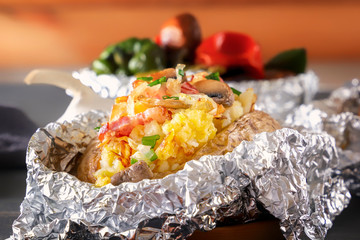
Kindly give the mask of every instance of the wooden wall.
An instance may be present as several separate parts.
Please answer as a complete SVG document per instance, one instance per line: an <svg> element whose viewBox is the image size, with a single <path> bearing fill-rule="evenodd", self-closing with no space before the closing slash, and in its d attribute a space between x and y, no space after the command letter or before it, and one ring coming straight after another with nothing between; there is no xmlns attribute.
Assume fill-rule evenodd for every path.
<svg viewBox="0 0 360 240"><path fill-rule="evenodd" d="M0 68L11 68L49 66L85 66L92 61L106 45L119 41L131 36L144 37L153 37L157 34L162 23L170 17L183 12L189 12L196 16L202 28L202 33L204 37L223 30L231 30L249 34L261 44L264 61L283 50L296 47L304 47L308 49L309 60L341 61L346 60L360 60L360 1L329 1L321 0L313 1L307 0L303 1L277 0L273 1L227 0L168 0L135 0L131 1L121 0L117 1L83 0L72 1L68 0L63 1L57 0L50 1L42 0L29 1L23 0L0 0Z"/></svg>

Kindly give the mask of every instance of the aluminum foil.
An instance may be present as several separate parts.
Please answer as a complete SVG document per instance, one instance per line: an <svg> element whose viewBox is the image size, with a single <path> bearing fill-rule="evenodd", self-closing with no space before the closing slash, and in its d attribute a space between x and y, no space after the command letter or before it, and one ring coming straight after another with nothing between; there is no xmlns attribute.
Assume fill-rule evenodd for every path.
<svg viewBox="0 0 360 240"><path fill-rule="evenodd" d="M308 72L294 76L272 80L258 80L234 82L234 81L226 82L232 87L240 91L244 91L248 88L253 88L258 98L256 102L256 108L264 111L271 115L274 118L278 120L282 120L295 108L301 105L310 103L318 90L319 80L316 74L312 71L308 71Z"/></svg>
<svg viewBox="0 0 360 240"><path fill-rule="evenodd" d="M304 130L316 133L326 132L335 138L340 161L338 168L338 174L342 175L346 180L346 184L351 191L360 196L360 116L350 112L344 112L344 106L348 100L353 99L360 101L360 84L359 80L355 79L349 83L342 87L333 91L329 97L325 99L314 101L307 105L302 105L289 114L283 124L285 126L290 126L300 131Z"/></svg>
<svg viewBox="0 0 360 240"><path fill-rule="evenodd" d="M339 163L339 158L334 138L325 133L300 133L294 129L284 128L272 133L263 133L256 136L254 141L241 143L234 151L222 156L204 156L199 160L189 161L181 171L156 180L146 180L136 183L124 183L118 186L107 185L101 188L96 188L91 184L79 181L72 173L76 164L76 160L96 133L94 128L107 119L105 113L94 111L79 116L71 122L52 123L37 131L30 139L26 161L28 169L26 195L20 207L20 216L14 221L12 239L108 239L115 236L121 239L182 239L188 237L197 229L209 231L215 228L218 222L237 216L244 222L253 220L258 212L256 205L259 204L271 214L280 220L280 228L287 239L323 239L333 220L349 203L350 195L341 177L335 173Z"/></svg>
<svg viewBox="0 0 360 240"><path fill-rule="evenodd" d="M230 81L226 82L231 86L240 91L244 91L248 88L253 88L258 97L256 104L256 109L263 110L278 120L284 119L294 108L303 104L308 104L313 98L318 90L319 79L313 71L307 71L309 72L294 76L272 80L268 80ZM135 79L135 77L129 77L122 75L101 75L97 76L93 71L87 68L85 68L73 73L73 77L80 80L85 85L92 88L96 93L105 98L114 98L121 96L128 95L131 89L131 84ZM188 71L187 75L193 74L194 72Z"/></svg>
<svg viewBox="0 0 360 240"><path fill-rule="evenodd" d="M133 76L131 77L124 75L106 74L98 75L93 71L88 68L84 68L77 71L72 72L72 76L86 86L90 87L93 91L99 95L104 98L116 98L116 97L128 95L130 92L131 87L131 83L137 78Z"/></svg>

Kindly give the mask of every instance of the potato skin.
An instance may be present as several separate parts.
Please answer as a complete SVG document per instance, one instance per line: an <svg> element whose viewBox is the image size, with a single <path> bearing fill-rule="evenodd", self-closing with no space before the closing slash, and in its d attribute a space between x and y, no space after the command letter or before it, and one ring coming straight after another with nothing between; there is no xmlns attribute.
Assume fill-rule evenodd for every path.
<svg viewBox="0 0 360 240"><path fill-rule="evenodd" d="M280 124L270 116L264 112L260 111L254 111L244 115L239 119L217 134L214 139L211 140L197 151L189 160L194 159L198 159L205 155L223 155L234 150L243 140L251 141L256 134L263 132L272 132L281 128ZM77 171L77 177L82 181L91 183L95 183L94 173L98 170L101 152L100 148L96 146L100 143L97 139L91 141L83 155L79 160L80 162ZM154 175L155 178L159 178L171 173L172 172L166 172L168 173ZM145 178L153 178L148 176Z"/></svg>
<svg viewBox="0 0 360 240"><path fill-rule="evenodd" d="M254 111L246 114L236 121L231 124L226 128L215 136L215 138L211 140L201 148L195 153L192 159L198 159L204 155L223 155L234 150L243 140L251 141L256 134L263 132L272 132L276 130L281 128L280 124L274 119L270 116L264 112L260 111Z"/></svg>
<svg viewBox="0 0 360 240"><path fill-rule="evenodd" d="M94 176L95 172L98 170L99 166L100 157L101 153L100 148L96 147L99 143L98 139L93 139L89 144L81 158L79 160L79 164L77 170L77 177L79 180L91 183L95 183L96 179Z"/></svg>

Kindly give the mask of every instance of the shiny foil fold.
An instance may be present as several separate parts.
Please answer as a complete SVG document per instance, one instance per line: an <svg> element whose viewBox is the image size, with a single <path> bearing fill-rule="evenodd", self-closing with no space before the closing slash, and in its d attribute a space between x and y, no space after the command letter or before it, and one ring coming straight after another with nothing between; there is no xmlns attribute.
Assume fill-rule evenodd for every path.
<svg viewBox="0 0 360 240"><path fill-rule="evenodd" d="M284 119L294 108L303 104L308 104L313 98L318 90L319 79L313 71L308 71L308 72L294 76L292 76L270 80L257 80L235 81L226 81L230 86L240 91L244 91L248 88L253 88L258 97L256 104L257 109L262 110L266 112L278 120ZM89 87L103 98L114 98L126 95L131 91L131 83L137 78L120 75L112 75L110 74L98 75L93 71L87 68L84 68L72 73L73 77L80 80L85 85ZM188 71L187 76L195 73L191 71Z"/></svg>
<svg viewBox="0 0 360 240"><path fill-rule="evenodd" d="M71 122L51 123L36 132L30 140L26 160L28 171L26 196L20 207L20 216L14 221L12 239L107 239L114 237L121 239L180 239L188 237L197 229L209 231L228 218L237 217L243 222L254 220L259 210L256 206L260 205L271 214L280 220L280 227L286 239L323 239L333 220L349 203L350 195L341 177L335 173L339 163L339 156L334 138L323 132L314 134L305 132L301 134L296 130L285 128L272 133L263 133L256 136L254 141L241 143L234 151L222 156L203 156L200 160L189 161L181 171L156 180L146 180L136 183L124 183L118 186L109 184L101 188L96 188L91 184L79 181L73 174L77 159L91 139L98 133L93 129L106 119L106 113L93 111L79 116Z"/></svg>
<svg viewBox="0 0 360 240"><path fill-rule="evenodd" d="M303 105L294 110L287 117L283 125L284 126L290 126L300 131L304 130L316 133L326 132L335 139L340 161L337 172L346 180L347 187L354 193L360 196L360 116L350 112L346 112L345 103L352 99L360 105L360 84L359 80L355 79L344 86L333 91L328 98L314 101L307 105Z"/></svg>
<svg viewBox="0 0 360 240"><path fill-rule="evenodd" d="M72 73L72 76L86 86L90 87L93 91L99 95L104 98L115 98L120 96L124 96L129 94L131 87L131 83L136 79L135 75L130 77L125 75L105 74L97 75L95 72L88 68L84 68L79 70Z"/></svg>
<svg viewBox="0 0 360 240"><path fill-rule="evenodd" d="M240 91L244 91L248 88L253 88L255 93L257 94L256 108L269 114L274 118L278 120L284 119L294 108L304 104L310 103L318 90L319 80L316 74L312 71L308 71L308 72L294 76L292 76L270 80L262 80L240 81L239 82L233 81L226 82L232 87Z"/></svg>

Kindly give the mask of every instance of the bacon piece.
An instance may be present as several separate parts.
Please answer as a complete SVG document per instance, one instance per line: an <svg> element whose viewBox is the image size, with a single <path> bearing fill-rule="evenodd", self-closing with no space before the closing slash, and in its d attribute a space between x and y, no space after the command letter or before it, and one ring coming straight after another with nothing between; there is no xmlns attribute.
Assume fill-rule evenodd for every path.
<svg viewBox="0 0 360 240"><path fill-rule="evenodd" d="M109 124L107 121L107 123L103 125L100 129L98 133L98 137L101 142L104 140L105 135L109 130Z"/></svg>
<svg viewBox="0 0 360 240"><path fill-rule="evenodd" d="M102 126L99 132L98 137L100 141L104 140L106 133L113 132L116 137L129 136L132 130L138 125L144 125L154 120L160 123L164 123L167 119L171 119L172 115L170 111L163 107L154 107L145 110L144 112L139 113L134 116L123 116L116 120L109 123L109 122Z"/></svg>
<svg viewBox="0 0 360 240"><path fill-rule="evenodd" d="M139 124L143 125L152 121L153 120L154 120L161 124L165 122L167 119L171 119L172 116L170 111L168 110L164 107L158 106L160 107L156 107L150 108L148 109L143 112L136 114L136 118L139 122Z"/></svg>
<svg viewBox="0 0 360 240"><path fill-rule="evenodd" d="M181 93L190 94L197 94L200 92L197 89L188 82L185 82L181 84Z"/></svg>

